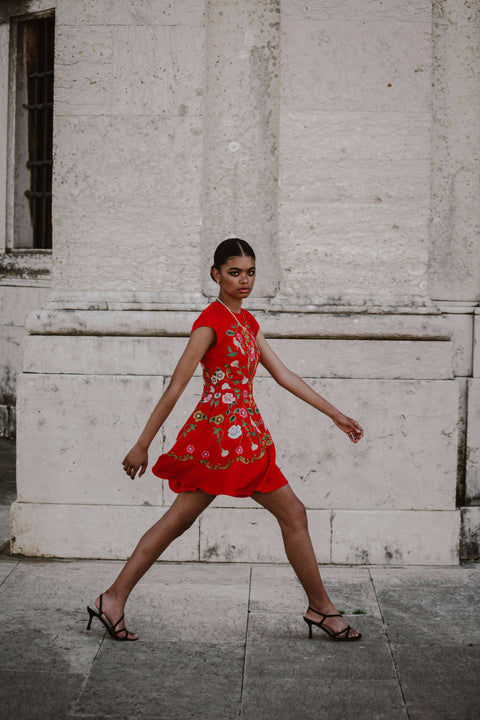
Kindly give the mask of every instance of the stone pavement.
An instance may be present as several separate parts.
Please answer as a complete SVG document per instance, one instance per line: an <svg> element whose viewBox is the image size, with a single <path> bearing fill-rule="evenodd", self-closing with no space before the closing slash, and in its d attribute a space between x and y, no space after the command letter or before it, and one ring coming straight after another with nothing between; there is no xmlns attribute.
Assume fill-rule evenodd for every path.
<svg viewBox="0 0 480 720"><path fill-rule="evenodd" d="M136 643L122 643L111 640L96 620L88 633L86 605L112 581L122 564L116 561L53 560L10 557L6 548L0 558L0 717L5 720L106 719L216 720L477 720L480 716L480 565L440 567L322 567L322 574L334 601L351 623L365 634L358 643L335 643L318 629L312 642L301 616L306 606L303 591L288 565L157 563L134 589L127 608L127 625L142 636ZM12 461L11 445L6 448Z"/></svg>
<svg viewBox="0 0 480 720"><path fill-rule="evenodd" d="M111 581L122 564L116 561L68 561L16 559L4 555L0 560L0 603L3 627L0 648L0 717L10 720L51 720L55 718L197 720L384 720L477 720L480 716L480 643L480 567L437 568L325 567L323 573L334 600L365 636L357 643L335 643L319 630L310 642L301 614L305 607L303 591L287 565L157 563L136 588L127 607L128 626L142 636L136 643L119 643L105 636L97 620L88 633L86 604Z"/></svg>

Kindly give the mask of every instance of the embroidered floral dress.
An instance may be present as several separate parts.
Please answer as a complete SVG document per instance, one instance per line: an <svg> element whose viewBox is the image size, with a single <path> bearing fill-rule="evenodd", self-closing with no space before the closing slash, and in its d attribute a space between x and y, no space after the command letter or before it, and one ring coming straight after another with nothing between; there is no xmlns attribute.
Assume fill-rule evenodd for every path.
<svg viewBox="0 0 480 720"><path fill-rule="evenodd" d="M222 494L241 497L250 496L254 491L269 492L288 483L277 465L274 445L253 397L252 385L259 359L259 352L256 340L259 325L253 316L247 311L234 315L221 303L214 301L201 314L193 324L192 330L204 326L212 327L216 334L216 343L207 350L202 360L204 387L201 400L178 434L175 444L170 451L160 456L151 471L156 475L169 480L169 486L175 492L202 490L213 495Z"/></svg>

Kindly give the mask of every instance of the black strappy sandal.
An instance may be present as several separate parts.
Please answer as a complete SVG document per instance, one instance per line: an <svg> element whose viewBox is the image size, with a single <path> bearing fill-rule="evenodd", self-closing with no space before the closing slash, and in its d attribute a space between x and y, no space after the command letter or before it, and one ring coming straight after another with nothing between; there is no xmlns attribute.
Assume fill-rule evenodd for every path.
<svg viewBox="0 0 480 720"><path fill-rule="evenodd" d="M114 625L111 622L102 610L102 599L103 595L101 593L98 611L87 606L87 610L89 614L89 621L87 626L87 630L90 630L93 617L97 617L102 623L112 638L119 641L134 641L138 639L138 637L130 637L131 633L125 628L119 629L115 629L120 622L124 619L124 614ZM125 636L120 636L119 633L125 633Z"/></svg>
<svg viewBox="0 0 480 720"><path fill-rule="evenodd" d="M324 624L325 618L336 617L342 617L342 614L335 614L329 615L321 613L309 606L307 609L322 617L321 621L319 622L314 621L304 616L304 620L309 627L309 639L312 639L312 624L318 627L328 634L333 640L340 641L355 641L361 639L361 633L355 636L349 634L352 629L350 625L341 630L336 632Z"/></svg>

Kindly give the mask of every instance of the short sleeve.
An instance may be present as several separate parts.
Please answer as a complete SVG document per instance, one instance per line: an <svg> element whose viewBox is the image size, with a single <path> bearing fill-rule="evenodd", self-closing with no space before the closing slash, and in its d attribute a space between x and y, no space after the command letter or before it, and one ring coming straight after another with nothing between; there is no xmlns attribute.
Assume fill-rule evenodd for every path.
<svg viewBox="0 0 480 720"><path fill-rule="evenodd" d="M202 312L194 322L191 329L191 333L196 329L200 327L210 327L217 333L219 328L219 324L218 315L215 310L211 305L204 310Z"/></svg>

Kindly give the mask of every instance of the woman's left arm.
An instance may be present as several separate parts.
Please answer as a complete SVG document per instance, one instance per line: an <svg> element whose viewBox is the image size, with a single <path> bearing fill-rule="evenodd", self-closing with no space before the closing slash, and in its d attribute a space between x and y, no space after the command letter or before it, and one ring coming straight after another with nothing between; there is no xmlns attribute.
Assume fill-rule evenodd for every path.
<svg viewBox="0 0 480 720"><path fill-rule="evenodd" d="M266 341L263 333L259 330L257 336L257 342L260 352L260 362L272 376L278 384L302 400L328 416L346 434L353 443L357 443L363 436L364 432L360 425L353 419L347 416L321 396L295 373L285 366Z"/></svg>

